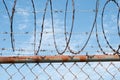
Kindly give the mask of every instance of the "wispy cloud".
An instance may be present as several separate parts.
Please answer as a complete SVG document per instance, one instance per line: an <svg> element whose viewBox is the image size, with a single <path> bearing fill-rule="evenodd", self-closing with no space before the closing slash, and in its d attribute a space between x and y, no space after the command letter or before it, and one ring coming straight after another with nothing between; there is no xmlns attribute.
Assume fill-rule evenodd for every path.
<svg viewBox="0 0 120 80"><path fill-rule="evenodd" d="M30 12L22 8L18 8L16 12L20 15L25 16L29 16L30 14L28 13Z"/></svg>
<svg viewBox="0 0 120 80"><path fill-rule="evenodd" d="M53 39L53 35L51 23L51 19L46 19L45 22L44 28L42 41L41 48L42 50L46 50L50 51L51 50L55 51L55 49ZM31 37L29 37L26 41L22 42L21 47L24 47L28 50L34 50L34 49L33 45L29 44L28 45L24 44L28 42L29 43L34 43L34 37L32 34ZM60 28L64 25L63 24L62 22L57 22L60 21L56 19L55 21L56 21L54 25L55 27L55 31L56 33L55 34L57 34L57 32L63 32L63 29ZM64 37L60 36L62 37L59 37L56 35L56 41L58 46L64 45L65 44L65 40ZM38 47L39 41L41 37L40 34L41 29L40 31L41 27L40 25L38 28L37 30L36 39L36 50ZM23 24L19 24L19 30L23 30L27 28L27 25ZM30 52L24 52L21 54L34 54L34 52L28 53ZM37 25L39 24L39 25L41 24L41 20L38 20ZM49 54L47 53L43 54L46 55L51 55L50 52ZM57 53L55 52L56 53L52 54L53 55ZM61 46L60 51L62 48Z"/></svg>
<svg viewBox="0 0 120 80"><path fill-rule="evenodd" d="M23 30L27 28L27 25L25 24L19 24L18 27L19 30Z"/></svg>

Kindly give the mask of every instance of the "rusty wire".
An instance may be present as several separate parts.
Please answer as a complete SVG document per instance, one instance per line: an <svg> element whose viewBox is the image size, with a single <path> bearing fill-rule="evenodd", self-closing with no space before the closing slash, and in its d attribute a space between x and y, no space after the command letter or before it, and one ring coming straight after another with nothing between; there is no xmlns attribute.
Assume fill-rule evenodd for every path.
<svg viewBox="0 0 120 80"><path fill-rule="evenodd" d="M78 51L76 52L71 49L69 45L68 49L69 49L71 53L75 54L79 54L80 53L84 50L88 43L91 37L94 27L96 23L97 15L98 11L96 10L98 10L99 0L97 0L96 3L96 9L95 16L91 30L87 39L85 43L82 48Z"/></svg>
<svg viewBox="0 0 120 80"><path fill-rule="evenodd" d="M7 12L10 22L10 30L11 34L10 32L11 41L11 45L14 52L15 46L15 41L13 31L14 33L13 28L13 21L15 10L15 8L17 0L14 0L14 4L13 5L11 13L12 12L11 17L10 15L10 11L9 13L8 8L4 0L3 1L3 3Z"/></svg>
<svg viewBox="0 0 120 80"><path fill-rule="evenodd" d="M39 45L37 50L36 54L37 56L41 47L42 40L44 27L44 23L46 15L46 13L48 5L49 0L47 0L46 3L43 16L42 20L41 29L42 27L40 35Z"/></svg>
<svg viewBox="0 0 120 80"><path fill-rule="evenodd" d="M36 12L35 5L33 0L31 0L33 8L34 18L34 53L36 56L36 51L35 53L36 47Z"/></svg>
<svg viewBox="0 0 120 80"><path fill-rule="evenodd" d="M115 6L116 5L118 9L117 20L117 26L118 32L118 36L120 36L119 33L120 33L119 26L119 17L120 9L119 11L120 8L118 2L115 1L117 0L108 0L107 2L106 0L106 4L105 2L102 12L101 19L102 31L104 36L104 40L105 39L107 44L111 50L112 50L116 53L117 52L111 45L107 38L106 34L105 33L104 26L104 22L103 21L105 9L107 5L108 4L112 1L114 4L115 2ZM119 44L118 43L118 45L119 45ZM102 51L102 48L101 49ZM104 53L105 53L105 52L104 51Z"/></svg>
<svg viewBox="0 0 120 80"><path fill-rule="evenodd" d="M118 9L117 20L117 35L116 34L111 32L109 33L105 33L104 25L101 26L102 30L102 32L98 31L99 29L97 21L98 17L98 13L100 12L99 6L100 0L96 0L96 2L95 9L87 10L77 10L75 6L76 4L76 0L66 0L65 3L64 8L66 9L60 10L55 10L53 6L54 4L54 0L46 0L44 10L41 11L36 9L34 0L30 0L32 4L32 8L31 11L23 11L15 10L17 5L16 2L18 0L14 0L14 4L11 12L12 12L10 16L10 10L9 12L8 7L4 0L3 1L3 3L7 12L7 14L10 20L10 24L12 28L10 28L10 32L0 30L0 40L1 44L3 43L7 43L7 41L9 41L8 35L10 35L11 41L11 47L9 46L7 47L3 45L0 45L0 54L2 58L6 59L7 62L8 58L4 57L7 54L9 54L11 58L12 56L11 60L16 59L17 62L21 61L17 59L21 59L22 63L18 64L17 63L5 64L0 64L0 79L7 80L40 80L38 79L45 80L69 80L67 79L74 80L81 80L79 79L86 80L119 80L120 72L120 62L111 62L111 59L119 61L120 57L119 52L120 54L120 46L119 42L118 44L115 43L111 45L109 40L108 39L106 34L108 34L113 36L119 36L120 38L119 16L120 11L119 4L116 0L109 0L105 1L105 3L102 8L101 22L103 22L104 15L105 9L108 3L111 2L115 3ZM20 12L25 12L32 13L33 15L34 23L33 21L34 27L33 25L34 30L32 31L27 31L19 32L15 31L13 27L14 23L13 24L15 14L17 14ZM93 12L95 13L94 17L93 24L90 31L88 32L73 32L75 22L77 15L76 17L76 12ZM78 57L79 55L83 54L84 58L94 59L96 55L91 55L89 54L94 52L97 53L97 58L105 58L109 59L110 62L99 62L105 59L100 60L97 62L92 63L87 61L83 62L78 62L66 63L65 64L66 58L63 58L65 61L60 61L60 63L54 63L47 59L49 59L60 60L62 56L67 56L68 60L69 59L73 59L75 55L76 56ZM72 39L71 37L75 35L78 35L83 36L84 34L86 40L83 42L86 43L82 46L83 45L79 45L75 48L78 48L78 51L76 53L73 49L72 51L72 46L70 46L70 43L72 43ZM64 26L63 24L64 29L63 32L55 32L55 23L54 15L61 13L62 13L64 18L63 17ZM50 15L50 21L52 22L51 27L52 31L44 31L45 29L45 21L47 14L46 15L47 11ZM59 46L57 43L57 40L56 35L58 34L63 34L64 36L65 42L66 43L61 46L60 47L63 47L63 49L59 49ZM43 40L44 35L52 35L53 43L42 44L42 42L45 43ZM39 13L43 13L42 18L42 23L38 26L42 29L37 31L36 25L37 27L37 14ZM32 43L32 41L24 42L20 41L21 36L23 37L24 35L28 35L26 36L32 35L34 38ZM69 12L72 13L72 17L71 22L70 31L67 32L67 17ZM32 49L20 47L15 47L14 44L22 44L33 46L33 48ZM91 45L87 43L92 39L92 36L95 36L96 44L99 44L97 45ZM100 43L100 37L102 34L104 39L107 44L108 45L102 45L102 43ZM72 11L68 10L68 7L69 3L72 3ZM36 59L35 63L28 63L26 61L30 62L31 61L32 62L32 58ZM17 38L13 36L18 34L19 38L19 42L18 40L14 41ZM51 53L52 57L52 58L43 53ZM43 63L39 63L38 60L41 60L39 59L43 60ZM37 43L37 40L37 34L39 34L39 39ZM117 58L114 59L110 57L116 56ZM47 60L48 63L44 63L44 60ZM32 53L32 57L28 55ZM45 46L45 50L44 48L40 46ZM71 55L66 55L66 53L68 53ZM16 53L17 57L11 55L15 55ZM77 42L73 42L74 45ZM43 56L39 56L37 55L45 55ZM53 48L46 48L48 47L52 47ZM24 55L26 54L24 53L30 53L28 54ZM55 47L54 49L53 47L54 45ZM110 55L108 54L110 51ZM86 48L89 47L89 49ZM98 48L100 49L95 49ZM25 54L20 54L23 53ZM76 60L79 58L75 59ZM56 58L57 55L57 59Z"/></svg>
<svg viewBox="0 0 120 80"><path fill-rule="evenodd" d="M54 9L52 7L52 2L51 0L47 0L45 6L42 18L41 30L40 32L36 31L36 21L37 11L35 7L35 4L33 0L31 0L33 10L34 18L34 31L32 32L16 32L14 31L13 33L13 20L14 14L16 10L14 10L14 9L16 5L16 0L14 1L14 5L12 9L12 14L10 17L10 11L9 13L8 8L4 0L3 1L3 3L7 12L9 18L11 23L10 22L11 27L10 30L12 31L8 32L0 32L0 34L10 34L11 36L11 43L13 51L15 50L17 49L15 49L13 44L15 44L15 40L13 35L16 34L21 35L19 34L24 35L22 34L26 35L27 34L32 35L32 34L34 35L34 39L33 43L31 43L34 47L34 54L37 55L38 55L39 51L41 51L41 47L42 43L43 34L53 34L53 37L55 49L58 55L59 54L63 54L67 51L68 51L69 49L70 53L75 54L81 54L79 53L84 52L84 50L87 46L90 39L92 35L96 34L96 38L98 45L98 46L103 53L103 54L107 54L102 48L101 44L99 40L99 35L104 35L104 38L107 44L111 50L113 50L114 53L119 53L119 45L118 43L118 47L115 51L115 48L114 50L107 38L106 34L110 34L110 35L113 33L105 33L104 28L103 21L105 9L108 3L111 2L115 3L116 7L117 5L118 10L117 19L117 23L118 35L119 37L119 14L120 10L119 9L119 5L117 1L113 0L114 1L110 0L106 1L106 2L103 7L102 12L101 20L102 28L102 32L98 32L97 21L96 22L97 18L97 15L99 11L99 0L96 1L96 8L94 9L95 15L92 27L90 31L91 32L73 32L74 26L75 14L76 16L75 11L76 13L75 6L75 1L73 0L71 0L72 6L71 4L72 8L72 15L70 32L67 32L66 28L67 20L68 6L69 2L70 1L66 0L65 4L64 17L64 32L57 32L55 33L54 24ZM81 45L81 49L75 52L75 51L71 49L71 47L69 43L71 42L71 37L77 34L83 34L88 35L88 38L86 40L84 46L83 44L83 48ZM51 32L45 31L44 32L45 20L46 14L49 3L50 3L50 10L52 26L52 30ZM64 34L65 44L63 51L59 50L58 49L59 45L57 45L56 39L56 35L54 34L60 34ZM40 37L39 42L39 43L36 42L36 35L39 34L40 34L39 39ZM8 39L4 38L0 40L5 41ZM95 26L96 26L96 32L93 31ZM38 45L38 48L36 48L37 46ZM69 35L68 37L66 36ZM5 49L4 46L3 48Z"/></svg>

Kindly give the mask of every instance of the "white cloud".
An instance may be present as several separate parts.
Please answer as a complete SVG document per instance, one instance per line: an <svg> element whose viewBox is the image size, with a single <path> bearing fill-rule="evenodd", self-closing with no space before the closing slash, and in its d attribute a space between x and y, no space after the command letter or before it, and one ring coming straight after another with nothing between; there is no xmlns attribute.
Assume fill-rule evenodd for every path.
<svg viewBox="0 0 120 80"><path fill-rule="evenodd" d="M30 15L28 11L22 8L19 8L15 11L20 15L25 16L29 16Z"/></svg>
<svg viewBox="0 0 120 80"><path fill-rule="evenodd" d="M55 49L53 39L53 35L51 23L51 19L46 19L45 22L44 31L43 32L43 36L42 40L41 49L48 50L48 52L50 50L54 50L55 52ZM33 42L32 43L34 42L34 37L32 33L31 37L26 40L27 41L22 42L21 46L22 47L20 48L25 47L26 50L33 50L34 49L34 46L30 44L26 45L27 44L23 44L28 42L29 43ZM55 27L55 32L62 32L64 31L60 28L64 25L60 22L56 22L58 21L60 21L56 19L55 21L56 21L54 25ZM56 41L58 46L61 46L63 44L64 45L65 44L65 40L64 37L58 37L56 34L58 33L54 34L56 35ZM41 37L40 38L40 33L37 33L41 31L40 29L41 29L41 26L39 26L39 28L37 28L36 41L36 50L38 47L39 41ZM23 30L27 28L27 25L23 24L19 24L19 28L18 26L19 30ZM20 54L23 54L25 55L30 54L34 54L34 52L33 51L31 52L24 52ZM49 52L49 54L45 52L44 56L45 55L54 55L57 53L52 54ZM41 21L42 20L38 20L37 25L39 24L40 25ZM51 44L50 45L50 46L47 45ZM63 47L59 48L62 49L62 48ZM46 33L47 32L49 33Z"/></svg>
<svg viewBox="0 0 120 80"><path fill-rule="evenodd" d="M19 24L18 27L19 30L23 30L27 28L27 25L25 24Z"/></svg>
<svg viewBox="0 0 120 80"><path fill-rule="evenodd" d="M49 63L51 64L46 67L42 67L40 66L46 65L41 63L40 65L36 66L41 68L42 69L44 68L43 72L45 69L46 72L42 74L42 76L46 76L45 74L49 72L52 77L51 78L55 77L57 76L52 76L52 74L51 73L58 72L62 71L61 72L62 75L66 77L64 78L68 80L74 78L74 76L75 75L71 76L75 71L74 75L75 74L80 77L76 78L79 79L84 79L88 78L89 80L88 76L91 78L92 77L93 77L95 78L91 80L96 80L96 75L98 75L98 76L98 80L100 76L99 75L102 74L103 77L104 75L104 70L107 74L105 74L107 79L108 78L109 78L109 68L112 74L117 73L118 73L119 76L119 72L114 69L118 69L114 67L116 67L118 63L116 63L116 65L110 63L106 63L111 65L102 64L104 65L102 66L101 67L102 63L91 63L91 65L89 65L88 64L89 63L73 63L71 64L70 62L71 65L64 63L63 64L61 63L59 64L58 62L58 68L57 66L55 70L52 66L56 66L52 63ZM50 50L52 50L50 49L55 50L54 45L53 39L53 35L51 23L51 19L46 19L45 21L44 32L50 32L52 32L47 34L45 33L43 35L42 45L41 48L43 49ZM22 44L17 44L15 45L20 45L20 48L24 48L26 50L30 50L32 51L28 51L24 52L16 51L17 55L19 52L21 56L22 54L26 55L33 54L33 45L29 44L24 44L26 43L30 43L32 42L33 44L34 38L32 33L31 36L28 38L29 39L23 42L20 43ZM76 48L76 47L72 45L78 45L76 44L82 45L86 38L85 39L86 36L81 35L77 36L79 35L74 35L74 38L72 37L74 43L70 42L72 43L71 48L75 50ZM54 22L55 20L54 24L55 28L55 32L64 32L63 28L62 30L63 24L60 19L55 19ZM61 45L65 43L64 37L62 36L57 36L59 34L55 34L56 36L56 37L57 45L61 47L58 49L62 49L63 50L61 46ZM29 16L29 13L22 9L19 9L21 12L18 13L24 17ZM18 27L19 30L25 30L27 28L27 24L19 24ZM107 33L112 31L109 30L113 30L114 29L109 29L110 27L106 24L105 23L105 28ZM52 54L49 50L48 53L46 51L45 54L44 53L40 53L40 55L52 55L56 54L57 53ZM39 32L37 35L37 40L36 38L37 45L39 42L40 36ZM101 42L104 42L103 36L100 35L99 38ZM94 45L94 44L95 39L91 38L92 39L89 39L93 41L89 43L89 44L93 42L93 44L90 45ZM41 20L39 20L37 25L41 25ZM30 20L26 18L24 21L26 22ZM39 31L40 33L41 29L37 29L37 33ZM66 70L68 71L65 75L63 74ZM83 39L78 39L78 37L82 37ZM26 35L23 37L21 38L26 38ZM52 46L48 46L49 43ZM78 74L76 73L78 70L79 73ZM38 27L41 28L41 26ZM107 31L108 28L109 31ZM41 71L40 75L42 73ZM95 77L93 76L94 74L95 76ZM108 21L110 20L105 20ZM111 39L110 36L109 38ZM38 44L36 47L37 48ZM83 65L78 65L81 64ZM92 65L93 67L90 66ZM86 64L88 65L86 65L84 64ZM100 74L98 74L99 72ZM87 74L91 74L89 75ZM40 76L39 74L38 76ZM114 18L113 19L114 21ZM113 67L110 67L111 66Z"/></svg>

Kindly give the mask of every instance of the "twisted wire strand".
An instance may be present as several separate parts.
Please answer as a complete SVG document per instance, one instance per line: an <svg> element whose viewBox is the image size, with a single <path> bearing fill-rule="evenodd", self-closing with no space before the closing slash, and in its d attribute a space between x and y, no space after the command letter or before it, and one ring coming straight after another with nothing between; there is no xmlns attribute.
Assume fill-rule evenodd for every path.
<svg viewBox="0 0 120 80"><path fill-rule="evenodd" d="M34 17L34 55L36 55L36 51L35 53L36 49L36 12L35 5L33 0L31 0L33 9Z"/></svg>
<svg viewBox="0 0 120 80"><path fill-rule="evenodd" d="M84 13L91 12L95 12L95 10L93 9L88 9L82 10L84 9L78 9L80 10L76 10L76 12L84 12L82 13L86 12ZM59 10L55 9L52 11L55 13L64 13L66 11L63 9ZM19 13L22 12L33 13L33 11L22 10L18 10L15 12ZM44 13L44 10L36 10L36 13ZM71 10L67 10L67 13L72 13L72 11ZM0 10L0 12L5 12L1 10ZM47 10L47 12L52 12L48 10Z"/></svg>
<svg viewBox="0 0 120 80"><path fill-rule="evenodd" d="M34 32L30 32L26 31L27 32L13 32L13 34L22 35L34 35ZM83 35L87 35L91 32L72 32L73 35L81 35L79 34ZM69 36L70 32L56 32L54 33L59 34L65 34L66 33L66 36L68 34ZM53 34L53 32L51 31L44 31L43 34ZM12 32L0 32L0 34L2 34L7 35L11 33ZM107 33L106 34L113 36L117 34L110 32L109 32ZM98 32L99 35L103 35L103 33L102 32ZM42 32L38 31L35 33L38 34ZM92 32L92 35L96 34L96 32Z"/></svg>
<svg viewBox="0 0 120 80"><path fill-rule="evenodd" d="M13 20L14 16L15 10L17 0L14 0L14 3L12 8L12 12L11 17L9 12L7 6L4 0L3 1L3 3L7 12L10 22L10 30L11 34L10 32L11 41L11 45L14 52L15 48L15 41L13 31L14 33L13 28L13 22L14 18Z"/></svg>
<svg viewBox="0 0 120 80"><path fill-rule="evenodd" d="M88 37L87 40L83 46L80 50L76 52L71 49L69 45L68 47L69 51L73 54L78 54L82 52L84 50L88 43L92 34L94 27L95 26L97 17L98 11L95 12L95 16L94 21L92 27L92 28ZM96 9L97 11L97 8L99 1L97 0L96 3Z"/></svg>
<svg viewBox="0 0 120 80"><path fill-rule="evenodd" d="M41 47L42 40L44 27L45 18L48 5L49 0L47 0L46 3L43 16L42 18L42 22L41 29L42 27L40 35L39 45L37 50L35 54L36 55L38 55L39 52Z"/></svg>
<svg viewBox="0 0 120 80"><path fill-rule="evenodd" d="M33 52L35 51L31 49L19 48L15 48L15 51L23 52ZM55 52L57 50L51 49L43 49L39 50L42 52L46 52L50 51L51 52ZM4 52L3 51L5 52L10 51L13 49L11 48L0 48L0 51ZM83 50L83 52L103 52L100 50L93 50L85 49L87 50ZM114 51L108 50L104 50L107 52L112 52ZM69 52L69 50L66 50L66 52ZM61 49L60 51L62 51ZM16 53L17 53L18 52L16 52Z"/></svg>
<svg viewBox="0 0 120 80"><path fill-rule="evenodd" d="M102 11L101 20L101 24L102 30L104 37L105 40L107 44L112 51L116 53L117 51L112 47L107 38L104 28L104 22L103 21L105 9L108 3L112 1L112 2L116 4L119 10L119 6L117 2L115 1L117 0L107 0L109 1L105 1L107 2L105 3ZM119 19L119 11L118 9L117 22L118 34L118 36L120 32L119 31L119 23L118 25Z"/></svg>
<svg viewBox="0 0 120 80"><path fill-rule="evenodd" d="M93 9L78 9L74 12L78 13L76 12L86 13L93 12L93 13L97 11ZM33 11L23 10L16 10L15 13L24 13L22 12L29 13L35 13ZM63 9L59 10L55 9L52 11L55 13L64 13L66 11ZM36 13L44 13L44 10L36 10ZM68 10L67 9L67 13L72 13L72 11ZM1 9L0 12L4 13L3 9L2 11ZM105 10L108 11L115 11L113 10ZM50 12L48 9L47 12ZM100 8L99 11L101 10ZM18 6L17 8L19 8Z"/></svg>

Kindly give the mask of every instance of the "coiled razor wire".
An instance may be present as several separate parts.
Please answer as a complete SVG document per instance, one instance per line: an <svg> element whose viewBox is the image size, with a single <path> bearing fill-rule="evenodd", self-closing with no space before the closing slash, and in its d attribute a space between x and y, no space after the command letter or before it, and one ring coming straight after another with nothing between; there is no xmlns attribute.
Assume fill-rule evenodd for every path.
<svg viewBox="0 0 120 80"><path fill-rule="evenodd" d="M10 34L11 46L13 52L16 51L15 46L16 43L14 35L17 34L29 34L34 35L34 39L32 45L33 43L34 49L34 55L38 55L39 53L42 49L41 49L43 37L44 37L43 34L50 34L52 33L54 46L57 53L58 54L62 55L63 54L67 51L68 51L73 54L81 54L79 53L84 52L84 49L88 46L88 42L90 41L92 34L96 33L96 40L99 48L103 54L107 54L107 53L102 47L100 42L99 35L103 34L105 41L110 49L111 50L112 50L114 55L115 53L119 54L120 53L119 51L120 47L120 43L116 44L118 45L118 47L117 49L113 48L113 47L110 43L106 35L104 27L104 16L105 10L108 4L110 4L110 2L114 3L117 8L118 11L117 16L117 32L120 39L120 30L119 21L120 7L118 1L114 0L107 0L103 6L101 16L101 24L102 32L99 33L98 31L97 22L98 16L98 12L100 12L99 7L100 6L99 3L101 1L97 0L96 1L95 9L93 9L94 14L95 13L91 29L89 32L83 32L83 33L84 34L88 35L87 39L84 42L83 46L78 51L74 51L71 47L70 45L71 41L71 37L78 32L73 32L76 16L76 10L77 12L75 5L75 0L66 0L65 2L65 6L63 11L58 10L58 11L53 10L53 1L51 0L46 0L45 5L43 12L41 27L41 31L37 32L37 27L36 29L37 23L36 18L37 20L37 14L36 14L38 11L36 9L34 0L31 0L33 10L32 12L34 16L33 18L34 20L34 28L33 32L25 32L21 33L17 32L17 33L14 31L13 24L15 13L15 12L19 12L19 10L16 10L16 6L17 0L14 0L14 2L12 7L11 16L10 14L10 10L9 12L8 7L5 0L2 0L8 16L10 23L10 32L0 32L0 34ZM55 26L54 21L55 23L54 17L54 13L56 13L60 12L64 13L64 33L60 32L60 34L64 34L65 44L63 51L58 49L59 45L57 45L56 36L59 32L57 33L55 33ZM52 32L48 32L44 32L45 28L45 21L47 9L50 11L51 24L52 28ZM70 32L67 32L67 18L68 12L70 12L72 13L71 17L72 17L71 21ZM68 11L68 5L70 1L72 3L71 7L72 11ZM39 33L39 40L37 44L37 36ZM80 31L78 34L82 34ZM8 39L2 39L4 41ZM47 8L50 7L50 10ZM1 49L5 49L4 47ZM28 13L30 12L28 11L27 11ZM95 33L94 31L95 28ZM45 49L44 51L46 51ZM68 35L70 36L67 36Z"/></svg>
<svg viewBox="0 0 120 80"><path fill-rule="evenodd" d="M101 23L100 27L103 28L101 32L98 31L99 29L98 21L97 20L99 16L100 8L100 0L96 0L95 9L89 10L77 10L75 4L76 6L76 0L65 0L65 7L62 5L65 9L61 10L54 10L53 8L54 0L46 0L45 3L44 10L37 10L37 8L35 2L37 0L29 0L31 5L29 6L32 6L31 11L21 11L16 8L17 4L19 0L14 0L11 11L10 13L9 8L7 2L9 0L2 0L2 3L0 3L4 5L5 9L3 12L7 13L7 16L9 20L10 26L9 32L5 31L1 31L3 30L1 29L5 27L0 27L0 55L3 56L6 54L10 54L10 56L15 55L13 54L17 53L17 55L21 55L21 53L26 53L26 52L30 53L26 55L28 55L31 53L33 53L33 55L43 55L40 53L53 53L57 52L57 55L63 55L66 53L70 53L75 55L84 53L85 51L86 55L91 52L95 52L99 54L104 53L102 54L108 55L109 52L115 54L113 55L120 54L120 42L117 43L119 44L113 43L111 44L109 40L107 35L114 36L118 36L120 39L119 13L120 15L120 6L117 0L106 0L105 3L102 8L101 19ZM81 63L77 62L67 63L63 62L59 63L54 63L50 62L48 63L24 63L18 64L14 63L10 64L0 64L0 79L5 80L56 80L81 80L79 79L86 80L119 80L120 74L120 62L93 62L95 63L87 62L83 62ZM105 13L107 5L111 3L110 2L114 3L117 7L118 12L117 15L117 34L111 32L109 33L105 33L105 28L104 21ZM31 31L15 32L14 25L14 20L15 14L19 14L17 13L22 12L32 13L33 15L33 30ZM94 12L94 17L91 29L89 32L74 32L73 29L75 28L76 12L80 13L85 12L91 13L89 12ZM86 39L84 42L83 46L81 45L77 46L78 50L79 51L74 51L70 45L72 41L72 36L76 36L74 35L81 35L86 37ZM58 13L63 13L64 17L63 24L64 29L63 32L55 32L55 14L60 14ZM58 49L59 45L57 43L57 34L62 34L65 36L63 37L65 40L65 44L60 47L64 47L64 49ZM18 41L15 35L19 35L20 39L22 34L22 37L28 35L33 37L33 41L23 42L19 39ZM44 31L45 29L45 24L48 24L44 21L47 19L47 13L51 14L50 15L51 27L51 31ZM51 42L47 44L41 44L46 42L43 41L44 34L45 35L50 35L48 34L52 35L53 43ZM39 13L43 13L42 18L41 24L39 25L41 29L37 31L37 14ZM67 20L68 13L72 13L71 18L72 16L71 20L70 31L67 32L67 24L68 18ZM92 39L92 35L95 35L96 45L91 45L87 43ZM26 48L26 46L22 46L22 48L17 47L17 44L21 45L21 43L28 46L31 45L33 46L32 49ZM103 38L107 44L107 45L101 43L101 41L100 36L103 35ZM2 42L8 45L8 41L10 41L11 46L9 47L2 45ZM72 11L71 12L68 8L70 3L72 3L71 7ZM51 48L46 49L46 46L53 47ZM40 46L45 45L45 49L44 49ZM43 58L43 59L47 57L47 55L41 58ZM84 48L89 47L89 50ZM76 45L76 42L72 43ZM100 48L96 50L93 50L97 48ZM0 22L4 23L5 22L1 21ZM39 38L37 42L37 37ZM10 39L7 37L10 36ZM28 0L24 0L22 1L26 1ZM40 1L42 0L38 0L38 2ZM60 0L58 0L59 3ZM1 10L0 13L1 15Z"/></svg>

